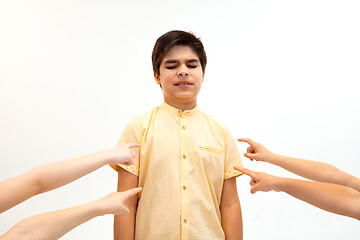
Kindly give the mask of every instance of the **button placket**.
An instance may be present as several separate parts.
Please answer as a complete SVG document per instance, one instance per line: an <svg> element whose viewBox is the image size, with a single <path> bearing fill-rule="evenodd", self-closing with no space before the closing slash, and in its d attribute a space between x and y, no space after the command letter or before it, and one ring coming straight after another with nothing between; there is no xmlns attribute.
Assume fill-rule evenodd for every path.
<svg viewBox="0 0 360 240"><path fill-rule="evenodd" d="M181 174L180 179L181 199L181 217L182 221L181 226L181 239L188 239L189 235L189 200L188 181L189 161L188 142L188 131L185 131L187 123L187 117L182 113L180 117L180 137L181 141L180 152L180 158Z"/></svg>

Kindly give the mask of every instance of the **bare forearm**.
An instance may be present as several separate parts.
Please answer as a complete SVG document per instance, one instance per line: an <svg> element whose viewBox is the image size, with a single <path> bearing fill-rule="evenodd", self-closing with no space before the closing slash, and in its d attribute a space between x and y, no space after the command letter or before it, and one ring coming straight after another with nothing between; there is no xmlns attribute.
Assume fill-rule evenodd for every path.
<svg viewBox="0 0 360 240"><path fill-rule="evenodd" d="M136 210L130 210L130 214L126 216L124 216L118 215L114 216L114 240L133 240L135 235L135 214Z"/></svg>
<svg viewBox="0 0 360 240"><path fill-rule="evenodd" d="M101 167L107 163L108 159L102 152L99 152L72 159L56 162L36 167L23 174L4 181L0 183L0 212L1 212L26 200L37 194L52 190L67 184Z"/></svg>
<svg viewBox="0 0 360 240"><path fill-rule="evenodd" d="M221 208L221 220L223 229L225 234L226 240L242 240L243 238L243 230L242 217L240 204L235 204L235 205L224 207Z"/></svg>
<svg viewBox="0 0 360 240"><path fill-rule="evenodd" d="M333 182L334 177L339 170L333 166L325 163L295 158L279 155L273 154L271 158L269 159L269 163L271 163L287 170L298 175L312 180L324 182Z"/></svg>
<svg viewBox="0 0 360 240"><path fill-rule="evenodd" d="M295 158L278 155L271 152L267 149L261 144L255 142L250 139L246 138L240 138L237 140L250 144L245 155L247 157L252 160L262 161L270 163L276 165L305 178L321 182L337 184L350 187L360 192L360 179L357 178L340 170L333 166L325 163Z"/></svg>
<svg viewBox="0 0 360 240"><path fill-rule="evenodd" d="M314 182L292 179L286 178L279 178L277 189L287 193L297 198L315 206L324 210L329 211L334 213L351 217L355 218L360 220L360 193L353 189L348 187L335 184L328 183Z"/></svg>
<svg viewBox="0 0 360 240"><path fill-rule="evenodd" d="M306 178L311 180L328 183L332 183L336 184L350 187L360 192L360 180L357 178L329 164L325 163L307 160L277 155L274 154L269 160L270 163L274 164L283 168L298 175Z"/></svg>
<svg viewBox="0 0 360 240"><path fill-rule="evenodd" d="M123 164L127 165L132 164L135 156L130 149L140 146L137 144L129 143L118 147L109 149L99 152L90 154L76 158L48 164L37 167L19 176L0 182L0 213L16 205L37 194L52 190L67 184L101 167L106 164Z"/></svg>
<svg viewBox="0 0 360 240"><path fill-rule="evenodd" d="M29 171L21 175L4 181L0 183L0 213L1 213L34 196L38 191L38 183L33 173Z"/></svg>
<svg viewBox="0 0 360 240"><path fill-rule="evenodd" d="M221 219L222 226L227 240L243 240L243 231L242 218L241 207L237 192L236 182L236 178L233 177L225 180L224 182L220 205Z"/></svg>
<svg viewBox="0 0 360 240"><path fill-rule="evenodd" d="M138 196L133 196L126 201L125 204L128 208L130 212L127 216L123 216L119 215L115 216L114 221L114 240L133 240L135 235L135 219L137 208L138 200ZM118 174L118 186L117 191L120 192L124 191L130 188L137 187L138 181L138 177L119 167Z"/></svg>
<svg viewBox="0 0 360 240"><path fill-rule="evenodd" d="M135 223L137 207L137 196L134 196L125 201L125 205L127 206L129 210L129 214L125 216L121 215L118 215L114 216L114 240L133 240L135 235Z"/></svg>
<svg viewBox="0 0 360 240"><path fill-rule="evenodd" d="M104 156L102 152L98 152L75 158L71 159L52 163L35 168L32 170L37 174L39 181L39 193L41 193L52 190L65 185L105 165L108 161L105 154Z"/></svg>
<svg viewBox="0 0 360 240"><path fill-rule="evenodd" d="M107 163L109 159L102 151L77 158L52 163L36 167L23 174L4 181L0 183L0 213L38 194L52 190L67 184L99 168Z"/></svg>
<svg viewBox="0 0 360 240"><path fill-rule="evenodd" d="M77 226L97 216L105 214L101 207L96 204L96 202L90 203L67 209L56 211L35 216L23 220L17 224L11 229L3 235L1 239L31 239L35 240L39 239L54 240L59 238Z"/></svg>
<svg viewBox="0 0 360 240"><path fill-rule="evenodd" d="M52 163L36 167L23 174L4 181L0 183L0 213L38 194L52 190L67 184L93 171L106 164L107 159L100 153L91 154L77 158Z"/></svg>

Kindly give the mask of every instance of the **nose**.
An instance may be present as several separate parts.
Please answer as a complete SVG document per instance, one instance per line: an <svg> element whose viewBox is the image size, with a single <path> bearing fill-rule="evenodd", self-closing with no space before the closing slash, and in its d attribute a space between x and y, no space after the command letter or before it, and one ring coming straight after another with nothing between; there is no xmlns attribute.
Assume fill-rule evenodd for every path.
<svg viewBox="0 0 360 240"><path fill-rule="evenodd" d="M182 77L190 75L189 74L189 72L186 66L181 66L183 67L180 67L178 72L178 76L182 76Z"/></svg>

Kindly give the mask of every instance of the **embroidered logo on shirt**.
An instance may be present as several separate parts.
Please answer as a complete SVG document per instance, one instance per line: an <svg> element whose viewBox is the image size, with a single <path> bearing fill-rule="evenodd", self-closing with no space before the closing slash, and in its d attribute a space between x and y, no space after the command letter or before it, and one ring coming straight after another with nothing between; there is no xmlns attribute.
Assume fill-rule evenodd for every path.
<svg viewBox="0 0 360 240"><path fill-rule="evenodd" d="M207 151L212 153L214 154L218 154L219 156L222 152L221 150L211 147L203 145L199 145L198 148L201 150Z"/></svg>

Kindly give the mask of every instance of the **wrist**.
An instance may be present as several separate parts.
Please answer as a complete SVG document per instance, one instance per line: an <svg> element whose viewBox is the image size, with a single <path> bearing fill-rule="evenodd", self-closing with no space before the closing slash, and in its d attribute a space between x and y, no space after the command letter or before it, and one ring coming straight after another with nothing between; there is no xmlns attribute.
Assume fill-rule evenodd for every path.
<svg viewBox="0 0 360 240"><path fill-rule="evenodd" d="M96 200L87 204L89 209L89 212L92 212L94 216L102 216L108 213L104 206L101 203L100 199L98 200Z"/></svg>
<svg viewBox="0 0 360 240"><path fill-rule="evenodd" d="M284 183L284 178L280 177L275 177L272 183L272 187L271 185L272 190L278 192L283 191Z"/></svg>
<svg viewBox="0 0 360 240"><path fill-rule="evenodd" d="M102 163L102 165L110 164L114 161L115 157L110 154L109 155L109 150L105 150L101 151L97 153L98 157L99 158L101 163Z"/></svg>
<svg viewBox="0 0 360 240"><path fill-rule="evenodd" d="M278 177L276 185L276 189L278 189L275 191L282 192L288 192L288 189L293 187L291 186L295 180L290 178L288 178Z"/></svg>
<svg viewBox="0 0 360 240"><path fill-rule="evenodd" d="M279 158L279 155L275 154L271 152L270 152L267 158L267 162L273 164L275 164L276 163L278 158Z"/></svg>

